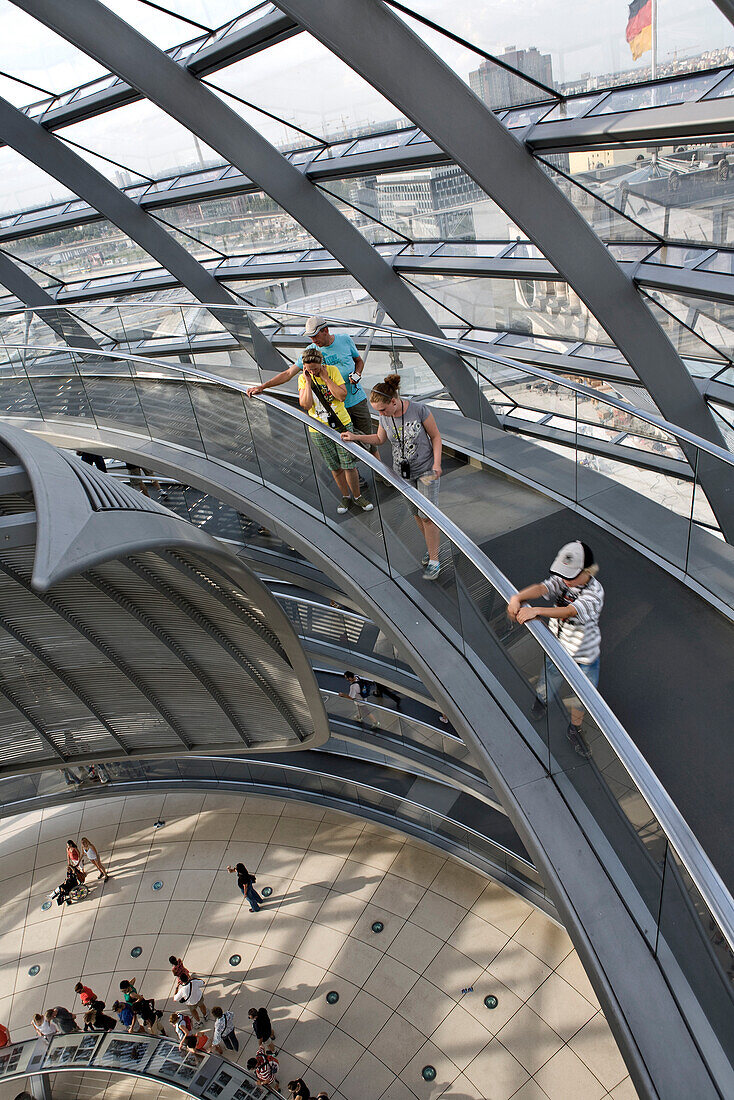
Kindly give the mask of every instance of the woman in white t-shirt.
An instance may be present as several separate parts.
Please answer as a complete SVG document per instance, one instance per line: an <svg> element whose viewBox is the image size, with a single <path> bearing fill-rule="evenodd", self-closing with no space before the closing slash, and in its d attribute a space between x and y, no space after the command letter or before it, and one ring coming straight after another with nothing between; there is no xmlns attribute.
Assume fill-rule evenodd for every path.
<svg viewBox="0 0 734 1100"><path fill-rule="evenodd" d="M81 843L83 856L97 868L99 872L99 877L106 882L109 876L102 864L100 857L97 850L88 837L81 837Z"/></svg>
<svg viewBox="0 0 734 1100"><path fill-rule="evenodd" d="M43 1037L48 1044L54 1036L59 1033L59 1029L47 1012L45 1016L37 1012L32 1018L32 1025L40 1037Z"/></svg>

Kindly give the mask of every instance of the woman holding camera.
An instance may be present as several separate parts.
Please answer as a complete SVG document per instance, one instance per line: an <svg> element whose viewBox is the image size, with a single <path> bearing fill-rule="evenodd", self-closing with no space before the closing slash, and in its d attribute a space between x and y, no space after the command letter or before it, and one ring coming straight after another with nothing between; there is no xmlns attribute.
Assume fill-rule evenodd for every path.
<svg viewBox="0 0 734 1100"><path fill-rule="evenodd" d="M388 440L392 447L392 461L394 472L403 478L431 503L437 506L442 469L441 464L442 441L434 416L424 403L399 397L400 377L395 374L388 376L371 390L370 403L380 418L377 432L371 435L359 435L349 431L342 432L344 441L382 445ZM408 503L425 540L427 551L421 560L424 567L423 579L433 581L438 577L440 570L439 552L440 530L432 521L422 514L413 503Z"/></svg>
<svg viewBox="0 0 734 1100"><path fill-rule="evenodd" d="M312 417L341 433L352 428L350 416L344 404L348 389L337 367L324 363L322 354L318 347L308 347L302 355L303 370L298 378L299 400L300 407ZM315 429L309 428L314 444L331 470L343 499L337 507L337 514L346 514L352 502L364 512L372 511L374 506L360 491L356 458L348 451L334 443Z"/></svg>

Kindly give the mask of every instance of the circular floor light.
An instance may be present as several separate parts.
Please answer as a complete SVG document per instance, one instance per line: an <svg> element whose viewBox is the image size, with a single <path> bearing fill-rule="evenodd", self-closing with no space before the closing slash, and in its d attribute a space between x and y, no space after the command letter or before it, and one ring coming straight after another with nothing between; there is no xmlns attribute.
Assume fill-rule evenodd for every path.
<svg viewBox="0 0 734 1100"><path fill-rule="evenodd" d="M134 946L130 952L131 957L138 958L142 953L142 946Z"/></svg>
<svg viewBox="0 0 734 1100"><path fill-rule="evenodd" d="M495 1009L498 1004L498 998L493 995L487 995L484 999L485 1006L489 1009Z"/></svg>
<svg viewBox="0 0 734 1100"><path fill-rule="evenodd" d="M262 890L262 896L266 898L271 896L273 892L272 888L268 886Z"/></svg>
<svg viewBox="0 0 734 1100"><path fill-rule="evenodd" d="M429 1081L435 1081L437 1074L437 1072L434 1066L430 1065L427 1065L422 1068L421 1074L424 1080Z"/></svg>
<svg viewBox="0 0 734 1100"><path fill-rule="evenodd" d="M339 993L333 990L328 992L326 996L326 1000L328 1004L332 1005L337 1003L339 999Z"/></svg>
<svg viewBox="0 0 734 1100"><path fill-rule="evenodd" d="M238 954L233 954L229 959L230 966L234 967L238 966L241 962L241 956Z"/></svg>
<svg viewBox="0 0 734 1100"><path fill-rule="evenodd" d="M154 891L158 891L162 888L164 884L162 880L158 880L153 883L152 888Z"/></svg>
<svg viewBox="0 0 734 1100"><path fill-rule="evenodd" d="M40 965L35 964L29 968L28 972L29 976L34 977L40 972Z"/></svg>
<svg viewBox="0 0 734 1100"><path fill-rule="evenodd" d="M379 921L374 921L371 926L373 933L378 934L382 932L384 928L383 922Z"/></svg>

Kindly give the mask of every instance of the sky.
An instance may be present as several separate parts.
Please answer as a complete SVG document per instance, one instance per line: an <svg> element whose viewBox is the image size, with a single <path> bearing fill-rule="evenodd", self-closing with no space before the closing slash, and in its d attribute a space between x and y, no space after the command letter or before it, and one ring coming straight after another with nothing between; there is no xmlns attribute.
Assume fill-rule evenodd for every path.
<svg viewBox="0 0 734 1100"><path fill-rule="evenodd" d="M555 82L649 66L649 53L634 64L624 37L629 5L623 0L402 0L408 6L490 52L501 53L507 44L552 53ZM323 138L361 126L392 123L400 112L305 32L210 76L212 82ZM151 106L138 104L58 132L149 175L158 176L210 157L208 149L195 146L180 126ZM0 0L0 72L12 73L56 94L105 74L104 68L6 0ZM659 62L734 44L734 29L710 0L658 0ZM7 169L0 184L0 213L52 201L63 189L9 151L0 148L0 165ZM136 0L105 0L106 5L164 48L198 35L196 29L169 15L159 13ZM221 25L252 5L252 0L160 0L180 13L211 27ZM464 80L481 62L477 54L410 23ZM294 132L228 100L231 105L275 144L297 141ZM19 106L41 98L40 94L0 76L0 94Z"/></svg>
<svg viewBox="0 0 734 1100"><path fill-rule="evenodd" d="M556 81L576 79L588 71L597 74L647 67L649 54L634 64L624 37L629 5L623 0L457 0L403 0L404 5L444 26L491 53L501 52L505 46L532 47L551 53ZM0 71L19 76L52 92L62 91L104 74L103 68L14 6L9 0L0 0ZM734 43L734 29L710 0L658 0L659 58L661 62ZM150 8L136 0L103 0L108 7L164 48L198 35L198 30L179 20ZM251 0L161 0L162 4L209 27L218 27L252 5ZM422 32L464 79L479 58L427 32ZM39 97L16 84L11 96L9 82L1 80L0 92L19 106ZM333 104L333 81L325 73L328 89Z"/></svg>

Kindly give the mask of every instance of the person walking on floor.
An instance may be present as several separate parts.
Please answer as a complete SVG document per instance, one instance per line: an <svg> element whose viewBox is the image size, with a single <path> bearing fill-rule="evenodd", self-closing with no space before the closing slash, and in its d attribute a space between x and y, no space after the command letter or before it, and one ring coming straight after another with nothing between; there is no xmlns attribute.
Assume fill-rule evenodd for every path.
<svg viewBox="0 0 734 1100"><path fill-rule="evenodd" d="M288 1083L288 1089L292 1100L311 1100L311 1095L309 1087L305 1083L301 1077Z"/></svg>
<svg viewBox="0 0 734 1100"><path fill-rule="evenodd" d="M595 688L599 680L601 639L599 621L604 601L604 591L596 576L598 568L591 550L584 542L575 541L562 546L550 567L550 575L545 581L530 585L513 596L508 603L507 612L510 619L521 624L537 618L547 619L550 630ZM566 682L551 661L546 659L536 689L536 698L532 710L533 719L539 720L546 713L548 688L558 699ZM575 695L571 700L571 710L567 736L577 753L587 758L591 755L582 733L584 708ZM553 607L523 606L525 601L540 598L553 600Z"/></svg>
<svg viewBox="0 0 734 1100"><path fill-rule="evenodd" d="M56 1025L62 1034L69 1034L79 1032L80 1028L76 1023L76 1015L72 1013L61 1005L49 1010L46 1014Z"/></svg>
<svg viewBox="0 0 734 1100"><path fill-rule="evenodd" d="M86 873L83 869L83 856L75 840L67 840L66 850L67 860L67 870L73 870L79 882L83 884L86 877Z"/></svg>
<svg viewBox="0 0 734 1100"><path fill-rule="evenodd" d="M394 702L396 709L401 709L401 697L395 692L380 682L376 681L374 683L374 688L372 693L374 698L380 699L384 697L390 698Z"/></svg>
<svg viewBox="0 0 734 1100"><path fill-rule="evenodd" d="M401 380L398 374L388 376L371 390L370 402L380 418L377 432L362 435L349 430L341 433L345 441L381 445L389 441L392 448L392 464L394 472L437 508L442 466L442 439L434 417L428 406L422 402L401 398L399 392ZM435 523L421 512L410 500L408 504L425 541L426 553L420 561L424 568L423 580L436 581L440 572L439 550L441 533Z"/></svg>
<svg viewBox="0 0 734 1100"><path fill-rule="evenodd" d="M139 1023L137 1014L132 1004L116 1000L112 1007L113 1011L117 1014L118 1018L123 1026L127 1029L128 1033L142 1033L144 1029Z"/></svg>
<svg viewBox="0 0 734 1100"><path fill-rule="evenodd" d="M173 998L175 1002L184 1006L191 1012L194 1022L198 1023L200 1018L199 1011L203 1020L208 1020L208 1013L203 999L204 987L204 981L196 977L190 977L188 982L180 985Z"/></svg>
<svg viewBox="0 0 734 1100"><path fill-rule="evenodd" d="M83 856L96 867L99 873L99 878L101 878L106 882L109 876L101 861L98 851L91 841L86 837L81 837L81 843Z"/></svg>
<svg viewBox="0 0 734 1100"><path fill-rule="evenodd" d="M189 1035L184 1039L182 1048L187 1054L192 1054L200 1058L210 1050L210 1039L206 1034L201 1032Z"/></svg>
<svg viewBox="0 0 734 1100"><path fill-rule="evenodd" d="M253 1030L259 1044L264 1044L275 1039L274 1033L269 1015L264 1006L257 1009L253 1008L249 1008L248 1015L252 1023Z"/></svg>
<svg viewBox="0 0 734 1100"><path fill-rule="evenodd" d="M89 1009L84 1015L84 1032L107 1032L115 1029L117 1022L114 1018L103 1012L104 1002L95 1002L95 1006Z"/></svg>
<svg viewBox="0 0 734 1100"><path fill-rule="evenodd" d="M331 334L326 319L320 316L313 316L308 319L303 334L312 340L306 350L319 349L324 362L329 366L335 366L344 380L347 392L344 403L355 431L368 435L372 430L371 410L361 380L365 364L352 338L346 333ZM303 357L299 356L297 362L271 378L247 390L248 396L255 396L268 389L275 388L288 382L303 368ZM375 454L376 447L368 447Z"/></svg>
<svg viewBox="0 0 734 1100"><path fill-rule="evenodd" d="M184 1013L172 1012L169 1019L174 1026L175 1033L179 1040L179 1049L182 1050L185 1039L193 1032L193 1021L191 1017Z"/></svg>
<svg viewBox="0 0 734 1100"><path fill-rule="evenodd" d="M254 884L256 880L256 876L249 873L247 869L243 863L239 863L234 867L228 865L227 869L228 873L237 873L237 884L244 897L246 897L250 905L250 912L258 912L264 900L254 888Z"/></svg>
<svg viewBox="0 0 734 1100"><path fill-rule="evenodd" d="M191 974L181 959L172 954L168 960L171 965L171 969L176 982L176 992L182 985L190 983L191 978Z"/></svg>
<svg viewBox="0 0 734 1100"><path fill-rule="evenodd" d="M155 1035L165 1035L166 1033L160 1022L162 1018L162 1012L155 1009L155 999L146 999L135 987L136 978L129 980L121 980L119 987L124 997L125 1002L133 1007L134 1011L150 1034Z"/></svg>
<svg viewBox="0 0 734 1100"><path fill-rule="evenodd" d="M31 1023L38 1035L45 1039L46 1043L50 1044L52 1038L59 1033L59 1029L51 1017L50 1019L47 1013L45 1014L37 1013L32 1018Z"/></svg>
<svg viewBox="0 0 734 1100"><path fill-rule="evenodd" d="M373 727L380 728L380 722L372 710L363 703L362 686L361 682L357 676L350 671L346 671L344 675L348 682L349 688L347 693L339 693L340 698L351 699L355 705L357 720L364 725L365 714Z"/></svg>
<svg viewBox="0 0 734 1100"><path fill-rule="evenodd" d="M74 987L74 991L78 994L83 1006L87 1008L91 1007L94 1002L98 999L96 995L91 988L84 985L79 980Z"/></svg>
<svg viewBox="0 0 734 1100"><path fill-rule="evenodd" d="M246 1066L249 1071L254 1072L257 1082L279 1092L280 1087L277 1075L279 1066L278 1059L261 1045L257 1049L255 1057L248 1059Z"/></svg>
<svg viewBox="0 0 734 1100"><path fill-rule="evenodd" d="M222 1042L226 1048L235 1051L239 1051L239 1041L235 1033L235 1019L232 1012L222 1010L218 1005L212 1009L212 1016L215 1022L212 1040L212 1049L222 1055Z"/></svg>

